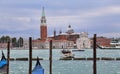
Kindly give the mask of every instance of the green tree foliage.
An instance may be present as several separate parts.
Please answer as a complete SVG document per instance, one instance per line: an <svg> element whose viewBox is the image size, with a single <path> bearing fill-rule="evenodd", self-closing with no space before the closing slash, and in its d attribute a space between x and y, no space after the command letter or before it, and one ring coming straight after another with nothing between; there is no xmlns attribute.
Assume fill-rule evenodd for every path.
<svg viewBox="0 0 120 74"><path fill-rule="evenodd" d="M23 43L24 41L22 37L19 37L18 41L16 37L11 38L10 36L3 36L1 37L0 38L0 43L7 43L9 40L11 44L12 42L12 46L15 47L23 47Z"/></svg>
<svg viewBox="0 0 120 74"><path fill-rule="evenodd" d="M18 40L18 46L21 47L23 46L23 38L21 36Z"/></svg>
<svg viewBox="0 0 120 74"><path fill-rule="evenodd" d="M10 37L8 36L2 36L0 39L0 43L8 43L6 42L10 41Z"/></svg>
<svg viewBox="0 0 120 74"><path fill-rule="evenodd" d="M17 40L14 36L11 40L12 44L13 47L17 47Z"/></svg>

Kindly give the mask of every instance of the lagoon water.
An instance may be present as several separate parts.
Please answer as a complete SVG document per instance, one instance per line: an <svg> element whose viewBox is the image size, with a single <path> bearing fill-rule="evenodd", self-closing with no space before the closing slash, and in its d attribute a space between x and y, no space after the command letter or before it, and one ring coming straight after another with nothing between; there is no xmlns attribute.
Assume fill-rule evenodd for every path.
<svg viewBox="0 0 120 74"><path fill-rule="evenodd" d="M53 52L53 61L52 70L52 74L93 74L93 61L81 60L59 60L59 59L61 56L60 49L54 49ZM97 61L97 74L120 74L120 61L108 61L101 60ZM28 74L29 66L29 61L10 61L10 74ZM40 60L41 64L45 70L45 74L49 74L49 50L45 50L44 49L40 50L33 50L33 58L36 58L37 56L44 59L45 60ZM109 57L116 58L120 57L120 50L102 50L98 49L97 52L97 57ZM29 50L11 50L10 53L10 57L12 58L16 58L29 57ZM93 51L90 49L85 49L85 51L81 52L72 52L74 53L76 58L84 58L93 57ZM35 66L36 62L37 61L33 61L32 66L33 67ZM7 53L5 49L4 51L5 55ZM0 55L1 57L1 53Z"/></svg>

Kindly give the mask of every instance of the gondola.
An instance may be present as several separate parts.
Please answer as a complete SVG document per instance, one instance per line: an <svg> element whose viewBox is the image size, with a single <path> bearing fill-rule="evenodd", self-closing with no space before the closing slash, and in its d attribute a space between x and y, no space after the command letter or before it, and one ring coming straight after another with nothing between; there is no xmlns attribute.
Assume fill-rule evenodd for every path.
<svg viewBox="0 0 120 74"><path fill-rule="evenodd" d="M44 70L41 65L39 61L39 58L37 56L37 61L35 66L33 70L32 69L32 74L44 74Z"/></svg>
<svg viewBox="0 0 120 74"><path fill-rule="evenodd" d="M0 61L0 74L6 74L7 72L7 61L4 55L3 50L2 53L2 57Z"/></svg>

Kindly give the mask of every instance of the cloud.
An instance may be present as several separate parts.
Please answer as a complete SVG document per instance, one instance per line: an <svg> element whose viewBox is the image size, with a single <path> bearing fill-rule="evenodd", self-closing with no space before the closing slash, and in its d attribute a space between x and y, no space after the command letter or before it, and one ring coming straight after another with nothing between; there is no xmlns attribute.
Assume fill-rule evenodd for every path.
<svg viewBox="0 0 120 74"><path fill-rule="evenodd" d="M112 21L110 19L114 16L115 16L117 17L113 17L118 19L117 16L115 15L120 15L120 6L107 6L109 7L104 7L91 10L85 11L84 11L80 12L82 11L74 12L76 14L74 15L69 14L65 16L64 14L63 16L61 15L51 17L47 17L48 19L48 23L54 25L52 26L57 26L57 24L61 24L62 25L63 23L63 27L66 23L66 25L70 23L75 23L72 25L77 24L79 24L79 27L81 23L82 24L85 26L89 26L87 27L93 26L95 26L91 24L95 22L97 21L97 22L101 20L102 20L102 22L101 23L101 24L98 23L98 25L99 25L104 24L102 23L106 24L103 22L105 20L106 20L107 17L108 21L107 21L108 23ZM65 11L67 12L64 11L63 12L68 13L71 11ZM115 25L113 22L111 25ZM113 20L116 22L118 21ZM110 16L112 17L109 17ZM105 19L103 20L102 19Z"/></svg>
<svg viewBox="0 0 120 74"><path fill-rule="evenodd" d="M92 19L94 20L94 18L98 18L104 16L110 15L113 14L113 15L115 14L119 14L120 10L120 6L111 6L102 8L97 9L99 8L95 9L86 11L82 11L74 12L75 15L68 14L68 15L62 15L62 14L55 16L48 16L46 17L48 22L48 26L51 26L52 24L52 27L55 27L59 25L59 26L62 25L67 25L72 23L74 26L74 24L77 25L77 24L86 26L90 27L90 23L87 24L86 22L90 22L88 21ZM26 28L30 28L32 26L33 28L33 25L30 26L29 24L32 23L34 24L36 21L39 26L40 22L40 17L31 17L32 16L36 16L39 14L35 14L35 13L33 14L29 17L23 16L24 17L15 16L17 17L12 16L14 17L4 17L0 19L2 19L5 21L9 21L8 23L6 22L8 25L10 21L13 21L13 25L15 22L19 22L17 23L24 26L26 26ZM65 13L69 13L71 11L69 11L65 10L67 11L63 11L62 10L63 14ZM39 10L34 11L38 13L39 13ZM27 13L29 11L28 9ZM82 28L81 26L80 28ZM32 13L32 10L31 11ZM33 20L35 21L32 21Z"/></svg>
<svg viewBox="0 0 120 74"><path fill-rule="evenodd" d="M38 26L40 25L37 23L35 18L31 17L2 17L0 18L0 22L1 26L0 29L2 29L10 31L19 31L31 29L34 29Z"/></svg>
<svg viewBox="0 0 120 74"><path fill-rule="evenodd" d="M107 6L109 7L104 7L95 9L91 11L88 11L82 14L81 13L81 17L85 18L94 17L104 16L114 14L120 14L120 6Z"/></svg>
<svg viewBox="0 0 120 74"><path fill-rule="evenodd" d="M119 38L120 36L120 32L116 33L117 32L109 32L111 33L106 33L98 34L98 36L102 36L110 38Z"/></svg>
<svg viewBox="0 0 120 74"><path fill-rule="evenodd" d="M32 34L34 34L38 33L40 24L41 12L42 5L43 6L45 6L45 10L47 21L48 28L49 30L49 34L53 32L50 30L54 30L55 27L59 32L59 29L61 29L65 32L69 24L71 24L73 29L78 32L86 30L90 32L98 32L96 33L103 32L118 32L120 27L119 17L120 15L120 7L119 5L120 1L114 0L108 0L98 1L94 0L90 1L87 0L83 1L82 0L78 1L71 1L67 0L63 1L63 0L58 1L54 0L51 1L47 0L38 0L34 1L30 0L29 1L25 0L15 1L17 0L2 0L0 4L0 28L3 32L3 29L7 33L8 31L13 32L13 31L16 32L24 31L29 32L34 30L35 33ZM108 27L108 26L110 27L106 29L103 27ZM114 28L116 29L111 29Z"/></svg>

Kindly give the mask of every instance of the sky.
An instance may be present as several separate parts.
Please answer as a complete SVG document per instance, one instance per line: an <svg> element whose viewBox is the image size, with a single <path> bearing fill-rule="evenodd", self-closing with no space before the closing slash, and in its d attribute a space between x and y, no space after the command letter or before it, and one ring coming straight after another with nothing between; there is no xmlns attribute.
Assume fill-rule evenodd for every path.
<svg viewBox="0 0 120 74"><path fill-rule="evenodd" d="M39 38L40 36L40 22L42 11L42 7L46 8L45 9L45 13L47 21L48 32L48 36L50 36L52 35L54 30L56 30L58 34L61 29L63 33L64 32L67 30L69 23L76 33L84 32L88 32L91 36L94 34L98 34L98 36L116 37L120 37L120 0L0 0L0 36L7 35L14 37L30 37Z"/></svg>

